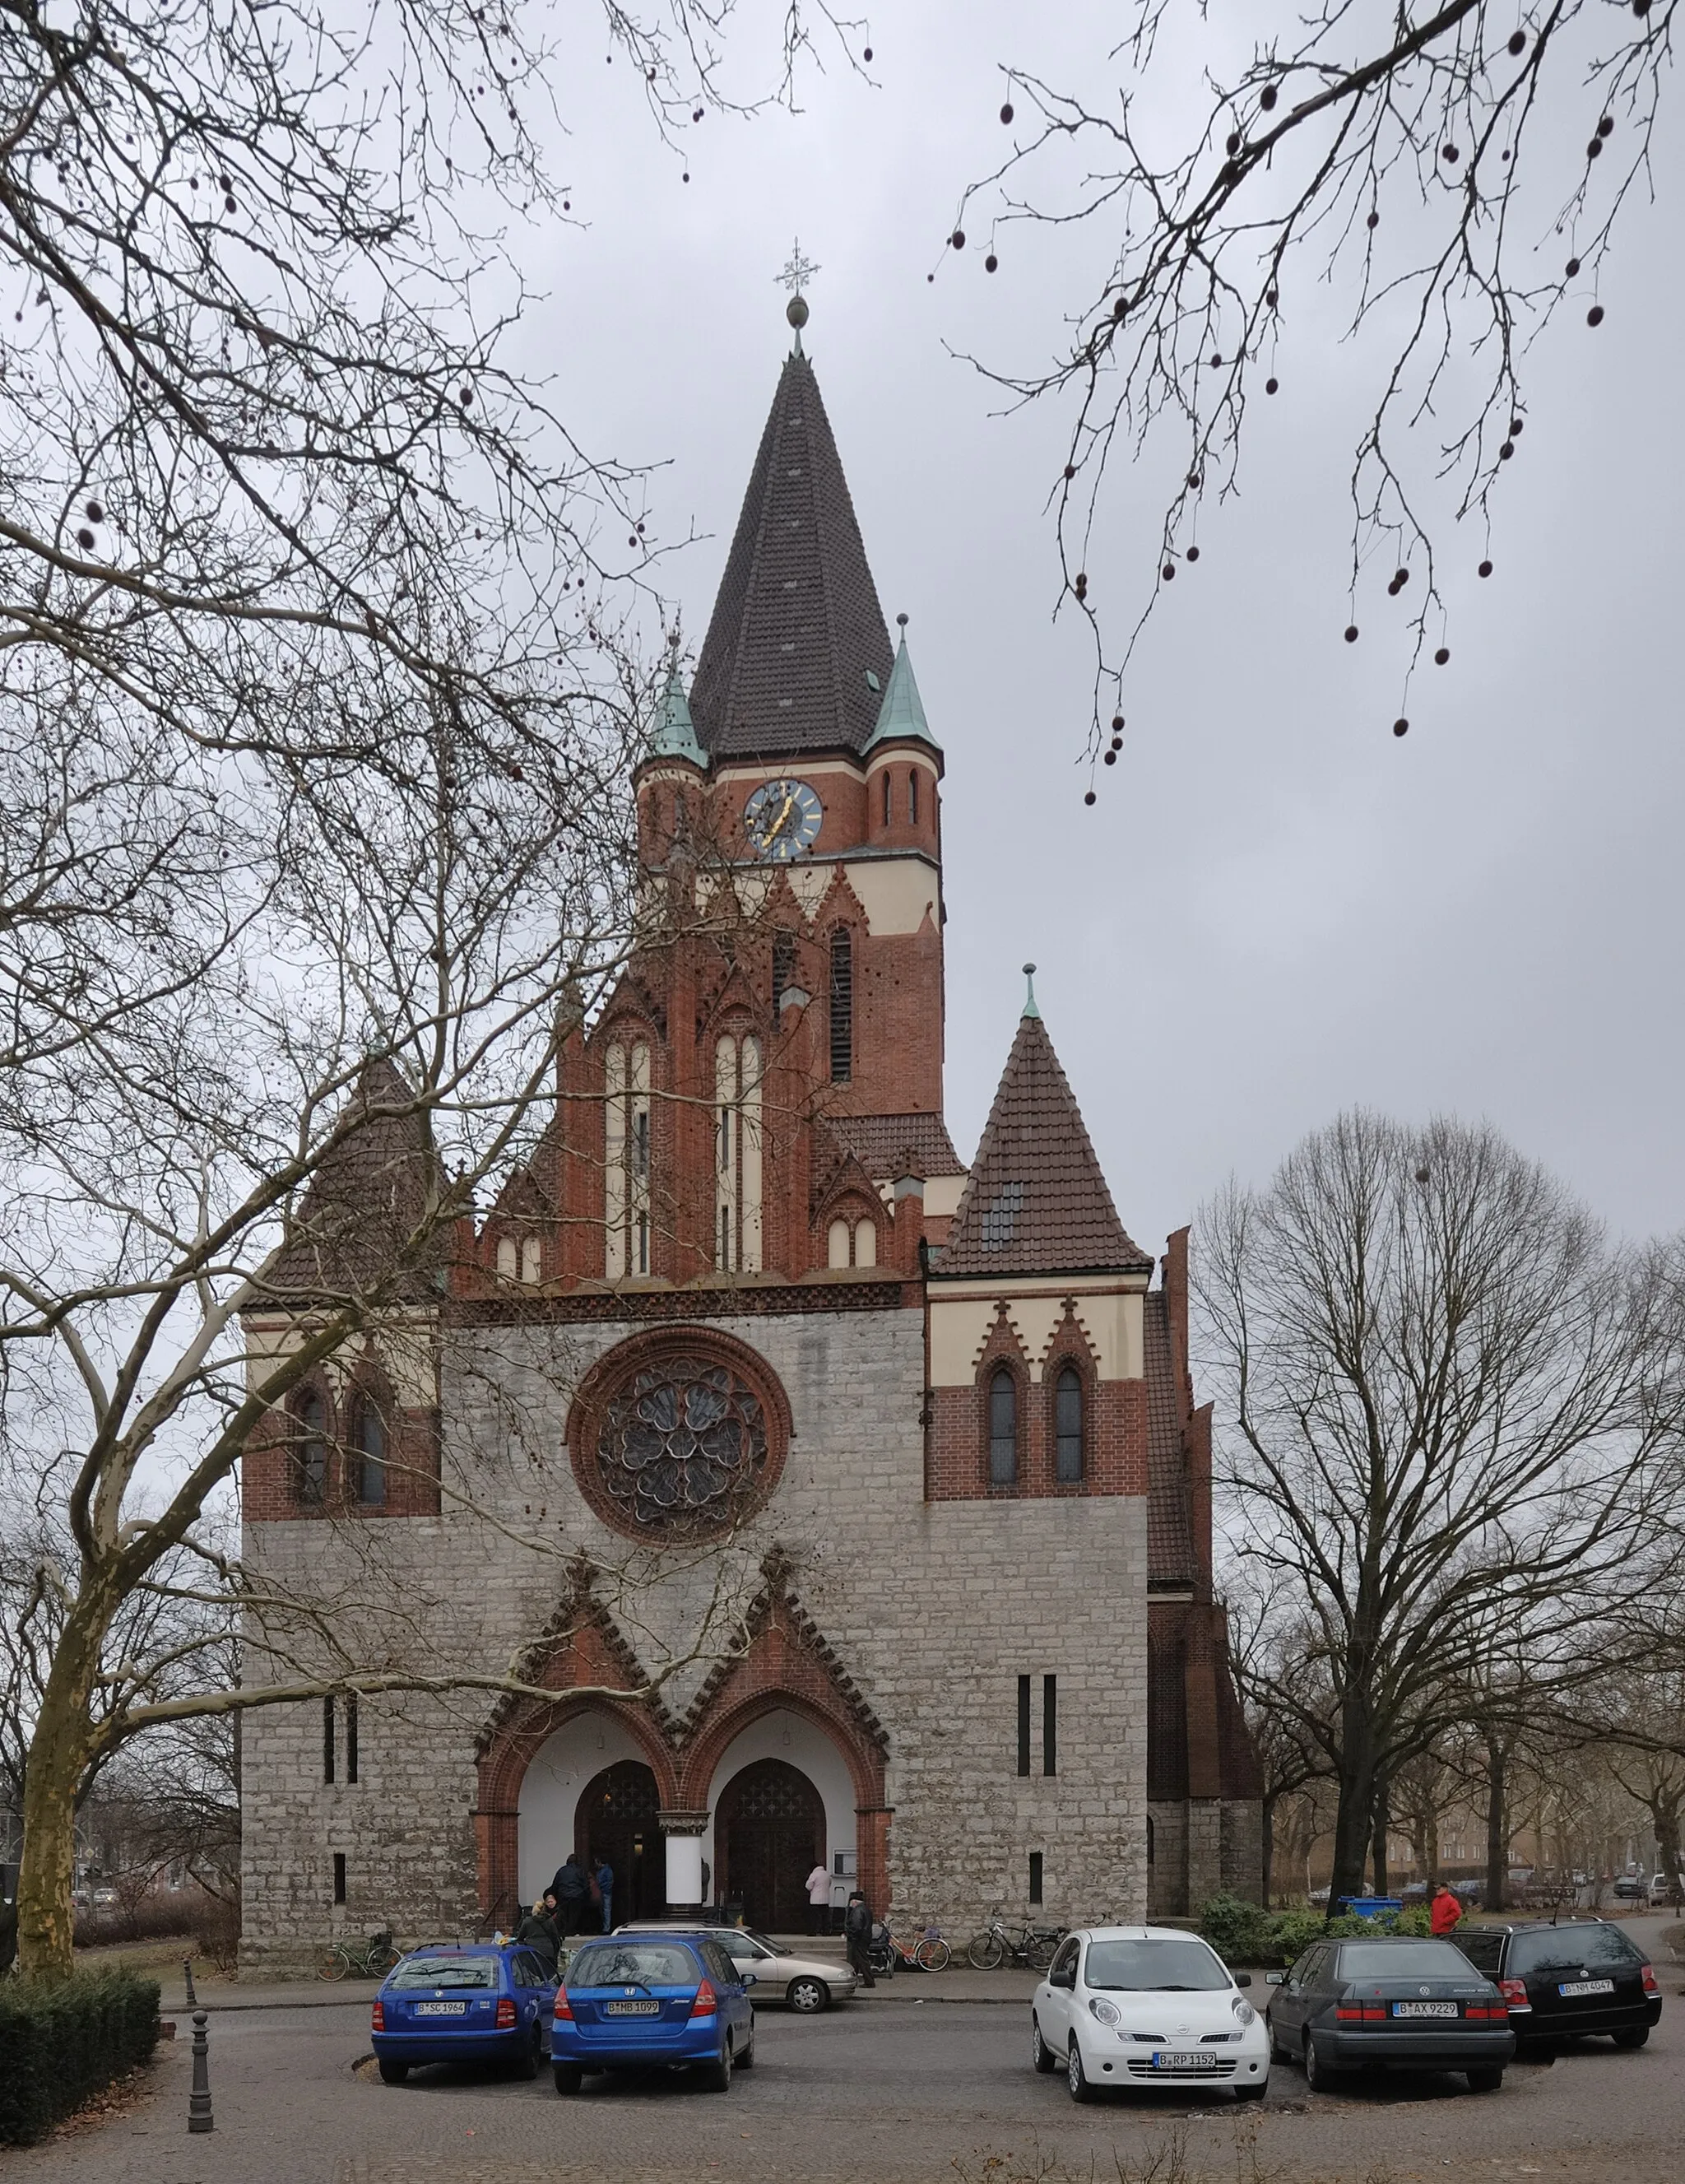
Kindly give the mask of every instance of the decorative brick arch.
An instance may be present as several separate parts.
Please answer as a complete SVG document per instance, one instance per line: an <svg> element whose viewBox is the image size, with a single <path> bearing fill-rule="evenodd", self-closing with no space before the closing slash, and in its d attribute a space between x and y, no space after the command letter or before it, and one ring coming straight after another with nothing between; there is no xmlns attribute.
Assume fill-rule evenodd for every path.
<svg viewBox="0 0 1685 2184"><path fill-rule="evenodd" d="M653 1702L614 1696L637 1690L644 1680L635 1658L584 1579L521 1663L519 1672L526 1681L555 1690L553 1700L515 1694L501 1702L477 1743L477 1797L474 1813L480 1911L486 1920L509 1921L519 1910L519 1798L526 1770L545 1741L566 1722L588 1713L605 1713L624 1727L654 1775L662 1807L675 1805L678 1769L668 1722Z"/></svg>

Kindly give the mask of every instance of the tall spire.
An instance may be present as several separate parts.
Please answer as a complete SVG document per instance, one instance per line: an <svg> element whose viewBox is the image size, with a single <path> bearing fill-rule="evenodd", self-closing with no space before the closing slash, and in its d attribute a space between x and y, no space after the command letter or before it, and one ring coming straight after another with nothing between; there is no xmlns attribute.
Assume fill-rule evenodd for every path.
<svg viewBox="0 0 1685 2184"><path fill-rule="evenodd" d="M650 756L659 758L681 758L705 769L708 757L697 740L689 703L687 699L676 640L671 655L667 684L650 743Z"/></svg>
<svg viewBox="0 0 1685 2184"><path fill-rule="evenodd" d="M908 617L901 613L897 618L900 633L895 660L874 730L865 748L869 750L879 744L898 739L919 739L937 750L941 749L929 727L909 659L905 632Z"/></svg>
<svg viewBox="0 0 1685 2184"><path fill-rule="evenodd" d="M823 751L861 752L876 728L893 665L891 646L842 469L811 364L804 354L792 353L786 359L760 443L692 685L691 702L698 742L712 755L776 759Z"/></svg>

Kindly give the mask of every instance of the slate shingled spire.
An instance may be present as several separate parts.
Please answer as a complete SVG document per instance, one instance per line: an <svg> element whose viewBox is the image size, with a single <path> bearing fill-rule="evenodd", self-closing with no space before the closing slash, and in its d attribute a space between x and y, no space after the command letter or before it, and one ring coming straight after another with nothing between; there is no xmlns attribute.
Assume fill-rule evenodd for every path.
<svg viewBox="0 0 1685 2184"><path fill-rule="evenodd" d="M1076 1100L1039 1015L1026 1007L946 1246L932 1268L937 1276L1150 1271L1153 1262L1124 1231Z"/></svg>
<svg viewBox="0 0 1685 2184"><path fill-rule="evenodd" d="M892 671L892 649L837 451L810 362L793 353L785 363L759 449L691 692L691 709L699 741L713 757L772 758L824 751L861 752L874 733Z"/></svg>

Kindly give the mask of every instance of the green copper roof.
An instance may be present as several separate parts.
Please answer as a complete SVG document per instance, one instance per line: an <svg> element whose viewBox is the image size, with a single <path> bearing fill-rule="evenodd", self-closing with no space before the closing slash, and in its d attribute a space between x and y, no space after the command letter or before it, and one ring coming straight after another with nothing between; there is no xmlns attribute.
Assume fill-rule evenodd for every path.
<svg viewBox="0 0 1685 2184"><path fill-rule="evenodd" d="M1024 1017L1040 1019L1040 1012L1036 1001L1033 985L1033 977L1036 967L1035 963L1027 963L1023 966L1023 972L1026 978L1027 987L1026 999L1021 1013Z"/></svg>
<svg viewBox="0 0 1685 2184"><path fill-rule="evenodd" d="M709 761L697 738L681 671L675 659L650 745L650 756L685 759L705 770Z"/></svg>
<svg viewBox="0 0 1685 2184"><path fill-rule="evenodd" d="M865 748L867 751L880 744L897 738L915 738L940 750L940 746L929 728L910 661L904 628L875 728Z"/></svg>

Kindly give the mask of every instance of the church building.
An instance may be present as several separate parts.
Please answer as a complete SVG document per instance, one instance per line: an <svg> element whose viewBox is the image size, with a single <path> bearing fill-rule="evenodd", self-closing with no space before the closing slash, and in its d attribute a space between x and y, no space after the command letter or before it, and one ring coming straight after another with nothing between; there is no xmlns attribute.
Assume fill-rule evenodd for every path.
<svg viewBox="0 0 1685 2184"><path fill-rule="evenodd" d="M481 1687L314 1701L245 1718L243 1961L254 1970L301 1965L331 1932L439 1934L509 1922L576 1848L614 1866L617 1918L719 1901L763 1929L798 1928L815 1863L886 1910L966 1936L996 1908L1058 1923L1189 1913L1221 1888L1255 1896L1261 1855L1258 1771L1235 1694L1211 1570L1210 1410L1197 1404L1188 1368L1187 1230L1155 1262L1125 1229L1031 985L976 1154L962 1161L943 1122L943 748L921 704L904 632L890 639L818 384L798 333L780 376L690 687L676 663L635 782L642 878L669 913L603 1004L568 1033L542 1140L393 1319L390 1338L309 1380L244 1461L246 1548L253 1568L332 1590L399 1652L420 1642ZM406 1123L379 1121L320 1176L270 1280L303 1296L379 1209L400 1206L425 1154ZM249 1321L259 1341L285 1339L278 1306ZM513 1665L528 1694L496 1692Z"/></svg>

